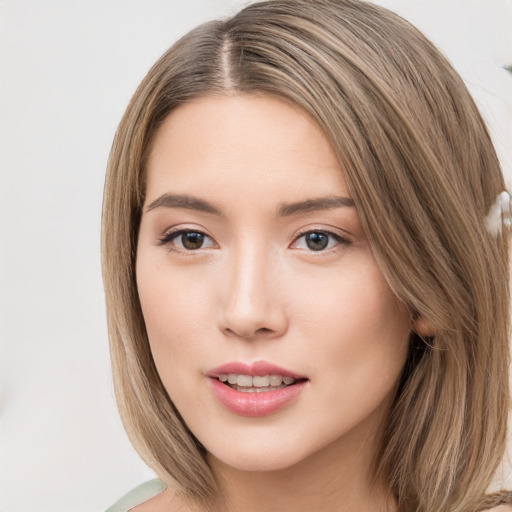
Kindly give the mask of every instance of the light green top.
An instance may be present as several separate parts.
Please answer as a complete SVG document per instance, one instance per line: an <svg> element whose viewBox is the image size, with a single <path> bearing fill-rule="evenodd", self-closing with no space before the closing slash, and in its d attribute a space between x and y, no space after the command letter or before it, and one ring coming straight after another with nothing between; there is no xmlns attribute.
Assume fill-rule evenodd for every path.
<svg viewBox="0 0 512 512"><path fill-rule="evenodd" d="M167 487L165 483L158 479L154 479L140 485L125 495L107 510L106 512L129 512L129 510L145 502L164 491Z"/></svg>

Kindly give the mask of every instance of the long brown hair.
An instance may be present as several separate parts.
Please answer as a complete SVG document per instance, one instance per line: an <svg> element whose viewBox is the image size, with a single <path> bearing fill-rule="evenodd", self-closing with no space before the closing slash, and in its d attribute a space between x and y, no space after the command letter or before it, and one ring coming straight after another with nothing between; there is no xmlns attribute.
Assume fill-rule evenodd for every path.
<svg viewBox="0 0 512 512"><path fill-rule="evenodd" d="M205 451L184 424L162 384L153 363L138 297L134 273L138 230L145 191L145 163L154 134L168 114L179 105L209 94L270 94L289 100L307 112L322 128L336 152L366 232L380 266L391 288L415 316L426 318L434 327L435 336L428 340L412 334L408 361L385 427L382 446L375 459L375 471L386 478L402 512L472 512L511 499L508 493L484 496L505 450L509 391L509 272L508 233L491 237L483 225L486 213L504 184L497 157L482 119L462 80L438 50L413 26L388 10L357 0L272 0L251 4L229 20L206 23L186 35L160 58L137 89L116 133L108 166L103 209L103 267L115 388L119 408L128 434L139 453L164 481L195 501L209 504L217 486L205 458Z"/></svg>

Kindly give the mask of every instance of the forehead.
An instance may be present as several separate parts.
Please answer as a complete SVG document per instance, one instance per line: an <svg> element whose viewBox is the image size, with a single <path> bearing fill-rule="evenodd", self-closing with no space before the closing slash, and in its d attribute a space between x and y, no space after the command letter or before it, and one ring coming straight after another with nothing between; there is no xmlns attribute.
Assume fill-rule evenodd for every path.
<svg viewBox="0 0 512 512"><path fill-rule="evenodd" d="M210 195L225 188L225 192L235 190L253 195L259 187L265 189L270 196L274 191L285 195L318 194L325 195L337 193L348 195L345 179L337 158L328 140L318 125L299 108L286 101L268 95L235 95L231 96L210 96L198 99L177 108L165 120L157 132L149 155L147 169L147 198L150 202L157 195L169 189L177 193L189 193L192 186L195 191Z"/></svg>

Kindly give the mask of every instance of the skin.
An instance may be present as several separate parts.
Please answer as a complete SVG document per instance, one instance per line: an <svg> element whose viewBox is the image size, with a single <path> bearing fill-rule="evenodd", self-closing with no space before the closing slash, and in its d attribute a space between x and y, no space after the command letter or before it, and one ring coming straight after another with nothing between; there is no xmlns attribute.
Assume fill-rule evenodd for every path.
<svg viewBox="0 0 512 512"><path fill-rule="evenodd" d="M376 262L354 206L340 206L279 217L275 214L281 204L329 196L351 197L341 167L321 129L298 108L277 98L261 95L229 95L200 98L171 112L157 133L148 159L146 200L140 228L136 269L138 289L154 361L163 383L191 431L207 449L209 461L220 482L219 510L277 510L396 511L383 482L371 480L371 465L379 440L380 430L406 359L412 323L408 312L391 291ZM214 397L206 374L214 367L233 361L249 363L263 359L309 378L300 395L281 410L267 416L252 418L231 413ZM221 215L198 210L154 204L165 194L186 194L213 203ZM173 510L177 499L170 490L134 510ZM203 233L202 246L187 249L190 238L178 236L171 240L168 233L178 228ZM303 232L332 233L324 250L312 250Z"/></svg>

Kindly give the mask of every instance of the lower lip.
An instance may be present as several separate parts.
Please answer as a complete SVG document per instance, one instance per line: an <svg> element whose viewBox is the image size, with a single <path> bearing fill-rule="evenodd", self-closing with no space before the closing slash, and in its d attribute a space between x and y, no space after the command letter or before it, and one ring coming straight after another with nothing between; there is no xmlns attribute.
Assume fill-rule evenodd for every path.
<svg viewBox="0 0 512 512"><path fill-rule="evenodd" d="M209 379L214 394L225 407L232 412L239 415L251 417L259 417L269 415L285 407L303 391L307 381L300 381L294 384L280 389L264 392L242 392L231 388L213 377Z"/></svg>

